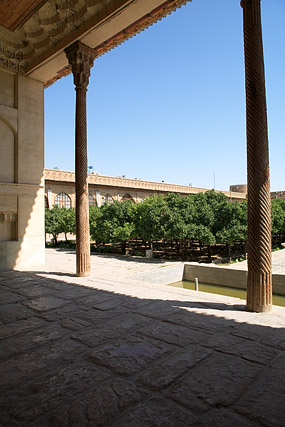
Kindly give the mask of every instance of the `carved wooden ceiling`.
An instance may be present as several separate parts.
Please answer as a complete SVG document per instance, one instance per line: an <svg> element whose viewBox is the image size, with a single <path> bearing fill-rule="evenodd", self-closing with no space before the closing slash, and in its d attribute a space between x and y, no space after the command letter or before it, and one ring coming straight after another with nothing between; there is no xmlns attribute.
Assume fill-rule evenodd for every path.
<svg viewBox="0 0 285 427"><path fill-rule="evenodd" d="M1 0L0 21L0 65L13 71L23 73L44 82L47 86L70 72L65 54L64 49L74 42L79 40L95 50L97 56L101 55L139 32L187 2L187 0Z"/></svg>
<svg viewBox="0 0 285 427"><path fill-rule="evenodd" d="M42 6L47 0L25 0L21 1L17 0L1 0L0 19L0 24L6 28L13 31L21 26L32 14L36 12L36 10Z"/></svg>

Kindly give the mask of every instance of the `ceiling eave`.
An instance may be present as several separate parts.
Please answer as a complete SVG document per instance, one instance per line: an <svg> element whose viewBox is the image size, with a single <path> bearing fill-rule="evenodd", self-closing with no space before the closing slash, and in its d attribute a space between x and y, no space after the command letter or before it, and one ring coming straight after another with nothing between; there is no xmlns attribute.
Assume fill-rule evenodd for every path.
<svg viewBox="0 0 285 427"><path fill-rule="evenodd" d="M30 77L44 82L46 88L71 72L64 50L66 47L78 40L85 44L93 49L98 57L109 51L147 28L171 13L183 5L192 0L136 0L129 1L119 8L110 13L97 22L87 21L80 30L80 34L72 35L74 36L63 40L61 46L57 46L56 51L47 53L42 57L38 58L36 62L30 64L26 72Z"/></svg>

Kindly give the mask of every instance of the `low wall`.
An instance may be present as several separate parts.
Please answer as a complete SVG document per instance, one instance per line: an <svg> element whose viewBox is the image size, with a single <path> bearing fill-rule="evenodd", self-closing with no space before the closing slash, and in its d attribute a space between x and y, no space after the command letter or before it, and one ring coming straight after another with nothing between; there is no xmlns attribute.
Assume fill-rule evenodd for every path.
<svg viewBox="0 0 285 427"><path fill-rule="evenodd" d="M182 262L181 264L172 266L163 267L163 266L157 269L150 271L146 273L140 273L129 278L129 279L138 281L142 282L166 285L177 282L178 281L182 281L183 276L184 266Z"/></svg>
<svg viewBox="0 0 285 427"><path fill-rule="evenodd" d="M183 263L165 267L163 266L146 273L140 273L129 278L135 280L146 283L150 283L166 285L184 280L193 281L193 283L196 277L202 283L225 286L246 290L247 284L247 270L237 270L214 266L215 265L210 266ZM285 295L285 275L277 274L273 274L273 294Z"/></svg>
<svg viewBox="0 0 285 427"><path fill-rule="evenodd" d="M183 280L194 281L195 278L198 278L199 282L204 283L211 284L215 285L228 286L241 289L246 289L247 285L247 271L243 270L236 270L225 268L213 266L204 266L188 264L185 264L184 269Z"/></svg>
<svg viewBox="0 0 285 427"><path fill-rule="evenodd" d="M283 274L273 274L273 292L274 294L285 295L285 275Z"/></svg>
<svg viewBox="0 0 285 427"><path fill-rule="evenodd" d="M194 281L197 277L200 283L204 283L223 286L227 286L242 289L246 289L247 285L247 270L236 270L227 268L211 266L204 266L188 264L185 264L183 278L183 280ZM285 275L273 274L273 294L285 295Z"/></svg>

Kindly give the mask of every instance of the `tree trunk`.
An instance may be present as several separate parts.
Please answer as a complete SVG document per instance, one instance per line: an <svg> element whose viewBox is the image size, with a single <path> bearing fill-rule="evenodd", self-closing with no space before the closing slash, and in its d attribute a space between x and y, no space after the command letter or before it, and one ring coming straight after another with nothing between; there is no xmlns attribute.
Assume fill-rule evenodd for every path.
<svg viewBox="0 0 285 427"><path fill-rule="evenodd" d="M211 264L212 261L211 256L211 245L207 245L208 255L208 260Z"/></svg>
<svg viewBox="0 0 285 427"><path fill-rule="evenodd" d="M127 241L122 241L121 244L122 252L125 256L126 252L126 249Z"/></svg>
<svg viewBox="0 0 285 427"><path fill-rule="evenodd" d="M189 240L185 240L185 260L187 260L188 254L188 250Z"/></svg>
<svg viewBox="0 0 285 427"><path fill-rule="evenodd" d="M183 239L179 239L179 252L182 260L184 260L184 243Z"/></svg>
<svg viewBox="0 0 285 427"><path fill-rule="evenodd" d="M228 254L229 259L231 262L231 245L229 243L227 244Z"/></svg>
<svg viewBox="0 0 285 427"><path fill-rule="evenodd" d="M247 258L247 238L244 242L244 254L246 260Z"/></svg>

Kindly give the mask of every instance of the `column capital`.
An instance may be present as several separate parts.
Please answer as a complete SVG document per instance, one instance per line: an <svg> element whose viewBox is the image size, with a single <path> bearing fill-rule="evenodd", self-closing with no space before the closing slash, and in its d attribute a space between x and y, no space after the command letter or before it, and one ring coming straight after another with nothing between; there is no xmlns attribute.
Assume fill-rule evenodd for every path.
<svg viewBox="0 0 285 427"><path fill-rule="evenodd" d="M91 48L80 42L77 42L65 49L65 51L68 61L72 68L72 72L74 77L74 85L77 87L87 88L88 84L89 84L90 70L92 68L95 57L95 53Z"/></svg>
<svg viewBox="0 0 285 427"><path fill-rule="evenodd" d="M243 9L244 19L245 25L249 28L255 27L255 26L259 25L260 19L261 19L260 14L260 6L261 0L241 0L240 4Z"/></svg>
<svg viewBox="0 0 285 427"><path fill-rule="evenodd" d="M260 0L241 0L240 3L240 4L242 8L249 7L253 4L255 3L259 3L262 1Z"/></svg>

